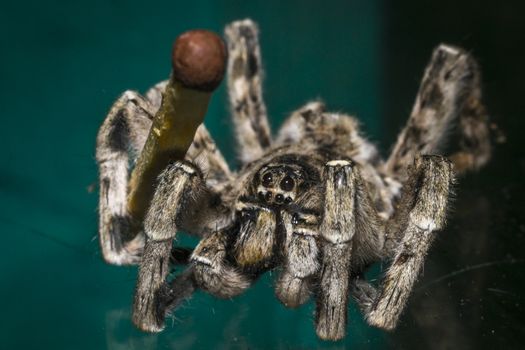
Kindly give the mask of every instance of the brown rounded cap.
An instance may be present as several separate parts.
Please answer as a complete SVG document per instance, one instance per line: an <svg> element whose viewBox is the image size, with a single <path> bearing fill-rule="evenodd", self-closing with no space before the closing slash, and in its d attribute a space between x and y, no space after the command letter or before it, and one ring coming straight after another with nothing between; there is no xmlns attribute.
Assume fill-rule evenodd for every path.
<svg viewBox="0 0 525 350"><path fill-rule="evenodd" d="M213 91L221 82L225 71L227 52L224 42L217 34L206 30L194 30L183 33L179 36L173 44L172 59L173 76L186 87L209 92Z"/></svg>

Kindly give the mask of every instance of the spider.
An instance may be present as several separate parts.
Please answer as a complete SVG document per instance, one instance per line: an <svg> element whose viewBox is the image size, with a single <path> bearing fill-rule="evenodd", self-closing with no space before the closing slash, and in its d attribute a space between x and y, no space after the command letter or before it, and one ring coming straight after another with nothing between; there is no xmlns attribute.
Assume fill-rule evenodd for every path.
<svg viewBox="0 0 525 350"><path fill-rule="evenodd" d="M143 331L156 332L163 330L165 317L198 288L220 298L230 298L241 294L264 273L271 270L280 271L275 283L275 295L286 307L297 308L312 298L316 300L315 323L317 335L325 340L340 340L346 335L348 298L353 296L369 325L389 330L396 326L434 237L444 228L448 202L455 175L480 168L489 160L491 151L487 114L481 102L480 73L472 56L458 47L442 44L434 50L424 74L412 112L388 159L383 160L376 147L361 135L356 118L347 115L327 112L322 102L313 101L293 112L275 136L271 135L262 94L262 71L257 25L250 20L234 21L226 27L228 92L241 165L237 172L230 169L204 125L200 125L184 158L170 163L159 175L152 200L143 222L133 222L126 208L129 171L144 146L155 115L160 106L166 82L158 83L143 96L128 90L115 102L99 131L97 142L97 159L100 175L100 240L104 259L113 264L140 264L133 308L133 323ZM389 261L383 280L375 286L363 277L367 268L379 261ZM171 246L178 230L198 236L200 241L193 251ZM455 124L460 138L458 150L447 157L438 154ZM168 281L171 264L186 264L182 273ZM133 235L136 224L141 232Z"/></svg>

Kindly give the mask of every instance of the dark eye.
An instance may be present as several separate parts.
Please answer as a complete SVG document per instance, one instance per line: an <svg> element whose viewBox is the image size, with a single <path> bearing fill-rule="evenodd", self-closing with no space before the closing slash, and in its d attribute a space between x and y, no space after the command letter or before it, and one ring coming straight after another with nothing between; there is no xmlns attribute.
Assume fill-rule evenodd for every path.
<svg viewBox="0 0 525 350"><path fill-rule="evenodd" d="M294 187L295 184L293 179L289 176L286 176L281 180L280 185L281 189L285 191L291 191Z"/></svg>
<svg viewBox="0 0 525 350"><path fill-rule="evenodd" d="M273 177L271 173L267 173L263 175L262 180L262 185L265 187L269 187L271 184L273 180Z"/></svg>

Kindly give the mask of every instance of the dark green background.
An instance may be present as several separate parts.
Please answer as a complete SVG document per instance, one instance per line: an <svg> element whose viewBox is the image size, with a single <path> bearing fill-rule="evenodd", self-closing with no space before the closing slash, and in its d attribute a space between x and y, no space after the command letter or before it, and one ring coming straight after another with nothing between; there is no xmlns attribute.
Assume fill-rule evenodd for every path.
<svg viewBox="0 0 525 350"><path fill-rule="evenodd" d="M57 349L234 348L459 348L506 346L515 349L522 343L525 281L523 251L525 247L524 192L524 91L523 6L518 2L492 3L443 1L423 4L405 0L389 6L386 1L289 1L285 3L265 1L203 1L196 3L173 1L144 2L95 0L75 3L64 1L2 3L0 14L0 150L0 231L2 235L0 341L6 349L53 348ZM274 131L288 113L310 99L321 97L330 109L358 115L368 136L379 143L385 155L409 113L422 72L433 47L443 41L463 46L479 59L484 75L485 100L494 120L506 136L506 142L497 145L493 162L486 169L461 180L449 226L432 249L422 277L396 332L386 333L367 327L354 305L350 305L348 335L344 341L330 344L315 339L312 303L298 310L287 310L273 297L272 276L265 277L243 296L223 302L199 292L181 308L161 335L147 335L134 330L129 317L136 269L104 265L97 244L97 192L87 191L97 180L94 150L96 132L113 100L125 89L143 90L168 76L171 41L182 31L196 27L220 31L231 20L250 17L260 24L262 51L266 69L265 94ZM231 165L235 167L235 152L223 86L214 96L206 122Z"/></svg>

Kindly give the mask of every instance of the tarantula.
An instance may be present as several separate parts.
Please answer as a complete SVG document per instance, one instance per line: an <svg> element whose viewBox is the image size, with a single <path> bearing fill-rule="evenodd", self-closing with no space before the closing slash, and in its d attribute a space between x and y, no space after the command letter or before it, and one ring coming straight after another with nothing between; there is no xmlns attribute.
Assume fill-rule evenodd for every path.
<svg viewBox="0 0 525 350"><path fill-rule="evenodd" d="M276 297L287 307L299 307L313 296L316 300L316 332L321 339L338 340L345 336L349 295L355 299L369 324L384 329L394 329L419 273L431 242L445 224L448 200L455 174L479 168L489 160L491 150L486 112L481 102L480 76L476 61L463 49L443 44L435 49L425 71L411 115L387 160L383 160L375 147L360 134L357 120L348 115L327 112L322 102L310 102L291 114L275 137L271 135L261 89L262 73L257 24L249 20L232 22L224 29L228 51L227 78L232 117L240 153L241 168L234 173L228 166L204 125L200 125L184 160L173 161L159 175L151 203L143 222L134 222L127 211L129 167L143 148L155 115L160 106L166 82L156 84L144 97L129 90L116 101L100 129L97 141L97 160L100 172L100 240L104 259L113 264L140 264L133 310L133 322L144 331L157 332L163 329L165 316L198 288L221 298L231 298L243 292L265 272L276 269L281 272L275 283ZM364 279L364 272L373 262L390 261L382 282L376 287ZM456 121L460 137L459 150L447 157L437 155ZM193 252L171 246L178 230L201 237ZM187 263L184 271L169 282L170 264ZM134 236L132 228L138 225L140 233Z"/></svg>

